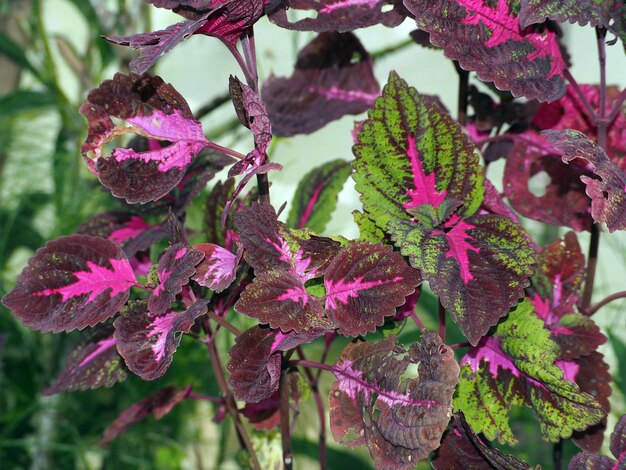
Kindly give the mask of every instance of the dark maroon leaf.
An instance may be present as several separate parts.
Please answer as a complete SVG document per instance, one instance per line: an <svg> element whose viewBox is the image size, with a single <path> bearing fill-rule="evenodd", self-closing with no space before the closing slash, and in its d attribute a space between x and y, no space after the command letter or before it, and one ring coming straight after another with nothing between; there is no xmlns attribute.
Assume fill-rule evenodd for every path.
<svg viewBox="0 0 626 470"><path fill-rule="evenodd" d="M233 197L235 178L230 178L224 182L218 181L212 189L205 202L205 211L206 241L223 247L230 250L234 249L233 242L233 235L235 230L235 226L233 220L234 211L227 215L224 226L222 226L222 217L226 203Z"/></svg>
<svg viewBox="0 0 626 470"><path fill-rule="evenodd" d="M103 37L110 42L118 45L129 46L134 49L141 49L140 55L132 60L129 65L132 71L136 73L143 73L147 71L167 52L196 32L199 28L204 26L207 22L207 15L203 15L200 19L186 21L174 24L163 30L147 33L135 34L123 37L112 35Z"/></svg>
<svg viewBox="0 0 626 470"><path fill-rule="evenodd" d="M294 73L290 78L269 77L262 87L262 95L276 136L287 136L312 133L330 122L348 114L358 114L368 109L379 94L379 87L373 72L371 57L352 33L343 34L330 32L320 34L299 53Z"/></svg>
<svg viewBox="0 0 626 470"><path fill-rule="evenodd" d="M611 436L610 447L611 452L617 461L605 456L584 452L578 454L574 456L569 465L569 470L586 470L590 469L597 470L614 470L623 469L626 464L626 414L619 419L615 427L614 431Z"/></svg>
<svg viewBox="0 0 626 470"><path fill-rule="evenodd" d="M258 319L260 323L268 324L273 328L288 332L292 330L300 332L328 323L324 320L324 309L319 300L307 293L304 283L294 270L273 270L257 274L252 283L247 286L235 306L235 310L248 316Z"/></svg>
<svg viewBox="0 0 626 470"><path fill-rule="evenodd" d="M234 280L236 275L236 271L240 258L240 254L239 256L215 244L205 243L205 244L194 245L194 249L204 253L204 258L196 267L196 274L191 278L199 284L219 293L228 287Z"/></svg>
<svg viewBox="0 0 626 470"><path fill-rule="evenodd" d="M422 282L418 271L410 267L398 253L393 252L391 247L379 244L375 245L361 242L344 248L333 260L325 271L324 284L326 290L325 307L330 319L338 325L338 332L345 335L356 336L371 332L384 323L384 317L396 315L396 308L404 304L406 297L414 292L417 285Z"/></svg>
<svg viewBox="0 0 626 470"><path fill-rule="evenodd" d="M376 344L364 342L348 344L339 361L332 369L337 379L330 392L329 399L331 429L336 440L348 446L367 445L377 468L409 469L440 445L441 436L446 428L452 412L452 396L458 380L459 368L452 350L447 347L435 333L425 332L420 343L416 341L409 350L395 344L395 338L391 337Z"/></svg>
<svg viewBox="0 0 626 470"><path fill-rule="evenodd" d="M229 87L234 106L241 123L252 131L254 136L255 146L260 152L265 153L272 137L272 129L265 105L254 91L248 86L244 84L236 77L230 76Z"/></svg>
<svg viewBox="0 0 626 470"><path fill-rule="evenodd" d="M511 208L504 202L503 197L497 189L489 179L485 178L483 181L485 191L483 200L480 207L480 212L485 213L504 216L519 224L520 224L519 218Z"/></svg>
<svg viewBox="0 0 626 470"><path fill-rule="evenodd" d="M172 357L180 342L182 333L188 333L198 317L206 314L208 301L204 300L198 300L184 312L180 313L170 310L161 315L155 315L148 311L147 303L143 301L135 301L122 311L121 316L114 321L115 331L114 336L117 341L117 348L130 370L145 380L154 380L162 376L170 366Z"/></svg>
<svg viewBox="0 0 626 470"><path fill-rule="evenodd" d="M535 251L528 235L523 228L509 219L498 215L478 214L461 220L455 213L441 228L427 229L411 221L397 219L389 224L388 231L397 245L401 246L401 254L408 255L412 266L419 268L423 277L428 281L431 288L440 298L442 304L452 317L472 344L476 344L500 318L507 314L523 295L523 289L529 284L528 277L532 274L535 260ZM501 289L504 284L508 289Z"/></svg>
<svg viewBox="0 0 626 470"><path fill-rule="evenodd" d="M300 31L313 31L318 32L337 31L342 33L378 24L382 24L389 27L397 26L406 18L406 12L400 2L384 0L287 0L286 4L289 9L296 10L315 11L316 18L306 18L293 22L289 21L286 10L281 9L270 15L270 20L283 28ZM393 9L386 9L393 4Z"/></svg>
<svg viewBox="0 0 626 470"><path fill-rule="evenodd" d="M88 136L81 148L90 165L90 169L101 177L112 190L113 194L133 201L142 202L157 199L171 190L180 180L195 157L208 143L202 132L201 124L194 119L184 98L170 85L163 82L160 78L147 75L126 75L119 73L111 80L106 80L96 89L89 93L87 102L79 109L89 122ZM119 136L130 132L148 137L148 151L137 151L132 148L115 148L109 158L101 156L104 145ZM122 120L129 126L114 124L112 117ZM93 152L95 162L87 157L88 152ZM141 190L142 184L146 186L144 194ZM157 179L157 172L164 174Z"/></svg>
<svg viewBox="0 0 626 470"><path fill-rule="evenodd" d="M513 4L507 0L499 0L491 2L481 2L473 0L404 0L404 5L415 16L418 27L430 33L430 40L434 45L442 47L447 57L458 61L463 69L476 71L481 80L494 82L498 89L509 90L516 96L525 96L530 99L537 98L542 101L553 101L565 94L565 84L563 73L566 67L557 40L556 34L547 29L521 28Z"/></svg>
<svg viewBox="0 0 626 470"><path fill-rule="evenodd" d="M563 153L563 161L569 163L577 158L589 163L591 172L596 177L591 177L584 175L579 178L586 186L586 193L592 199L591 208L592 216L595 222L606 223L610 232L626 229L626 178L621 170L610 161L605 151L581 132L574 130L564 131L544 131L544 134L555 148Z"/></svg>
<svg viewBox="0 0 626 470"><path fill-rule="evenodd" d="M80 346L69 354L63 369L52 385L43 394L50 395L65 391L88 390L102 387L111 388L115 383L124 381L128 375L128 371L122 358L116 348L116 341L114 337L110 336Z"/></svg>
<svg viewBox="0 0 626 470"><path fill-rule="evenodd" d="M512 149L507 158L504 176L504 192L513 207L521 214L532 219L551 224L568 226L578 231L590 230L593 220L589 211L589 200L584 191L584 185L580 179L581 175L590 174L583 165L575 163L565 168L558 154L546 141L544 137L532 130L516 135ZM537 186L535 182L542 175L549 180L545 185Z"/></svg>
<svg viewBox="0 0 626 470"><path fill-rule="evenodd" d="M267 398L257 403L247 403L241 412L256 429L261 430L268 430L280 424L280 405L279 394L278 391Z"/></svg>
<svg viewBox="0 0 626 470"><path fill-rule="evenodd" d="M105 445L112 441L125 432L134 425L151 415L158 420L171 411L172 408L188 396L191 391L191 385L184 388L170 386L161 389L157 392L149 397L134 404L130 407L122 412L118 417L104 432L101 444Z"/></svg>
<svg viewBox="0 0 626 470"><path fill-rule="evenodd" d="M294 348L302 344L310 342L324 334L325 330L314 330L306 333L296 334L292 332L287 334L278 331L256 326L238 336L234 345L229 352L230 358L227 369L231 374L229 382L235 393L237 399L250 403L257 403L268 398L278 390L280 380L282 351Z"/></svg>
<svg viewBox="0 0 626 470"><path fill-rule="evenodd" d="M513 456L504 454L497 449L487 446L473 431L463 418L463 414L460 412L454 415L452 424L444 435L441 446L437 451L436 456L430 463L435 470L448 470L458 468L461 464L465 470L519 470L531 468L527 463L520 461Z"/></svg>
<svg viewBox="0 0 626 470"><path fill-rule="evenodd" d="M137 284L132 268L122 250L112 242L101 238L84 235L70 235L48 243L31 258L17 280L15 288L2 299L2 303L14 313L26 326L44 332L69 331L95 325L111 317L120 310L129 297L130 288Z"/></svg>
<svg viewBox="0 0 626 470"><path fill-rule="evenodd" d="M177 294L181 292L183 285L187 284L196 271L195 267L205 257L202 251L192 249L182 243L177 244L170 246L160 259L157 268L157 276L159 280L159 284L153 291L152 296L148 301L148 309L151 315L160 315L169 309Z"/></svg>

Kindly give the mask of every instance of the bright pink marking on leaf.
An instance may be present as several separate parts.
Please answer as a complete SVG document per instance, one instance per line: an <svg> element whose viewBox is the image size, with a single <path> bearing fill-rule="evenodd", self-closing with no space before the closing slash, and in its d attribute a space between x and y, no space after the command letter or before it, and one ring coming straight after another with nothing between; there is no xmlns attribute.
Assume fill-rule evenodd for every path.
<svg viewBox="0 0 626 470"><path fill-rule="evenodd" d="M175 321L178 316L177 312L170 312L156 318L148 327L148 332L146 335L147 338L151 338L154 336L158 336L158 337L151 347L155 357L156 362L158 362L165 356L165 347L168 334L172 328Z"/></svg>
<svg viewBox="0 0 626 470"><path fill-rule="evenodd" d="M561 369L563 373L563 378L571 382L575 382L576 375L578 374L580 366L576 363L572 361L563 361L559 360L555 361L555 365Z"/></svg>
<svg viewBox="0 0 626 470"><path fill-rule="evenodd" d="M90 362L95 358L104 352L112 347L116 344L116 340L114 337L110 337L97 342L97 348L88 355L79 363L79 367L83 367Z"/></svg>
<svg viewBox="0 0 626 470"><path fill-rule="evenodd" d="M295 303L301 302L304 307L308 302L308 295L304 287L300 287L292 288L289 289L279 296L277 298L278 301L290 300Z"/></svg>
<svg viewBox="0 0 626 470"><path fill-rule="evenodd" d="M306 226L306 224L310 218L314 207L317 202L318 198L325 186L325 184L321 182L315 189L305 209L300 218L299 224L297 228L302 228Z"/></svg>
<svg viewBox="0 0 626 470"><path fill-rule="evenodd" d="M181 259L187 253L188 249L185 247L183 247L176 252L175 257L174 259L177 260Z"/></svg>
<svg viewBox="0 0 626 470"><path fill-rule="evenodd" d="M152 264L147 256L140 259L136 257L132 257L129 261L136 276L147 276L147 275Z"/></svg>
<svg viewBox="0 0 626 470"><path fill-rule="evenodd" d="M206 248L203 250L207 256L206 262L207 266L206 274L202 276L201 280L209 283L205 285L213 290L222 282L232 277L237 263L237 256L231 252L217 245L211 245L212 249L209 256Z"/></svg>
<svg viewBox="0 0 626 470"><path fill-rule="evenodd" d="M456 0L458 4L466 7L468 16L462 20L462 24L474 25L478 26L480 22L493 32L484 47L493 47L509 41L524 42L530 42L536 49L526 56L530 62L540 58L549 58L551 67L550 71L546 78L549 79L556 75L560 75L566 67L554 34L545 32L546 34L530 32L530 27L523 31L520 28L518 17L511 13L507 0L498 0L495 11L482 0Z"/></svg>
<svg viewBox="0 0 626 470"><path fill-rule="evenodd" d="M489 366L489 371L493 377L498 377L498 368L511 371L515 377L519 377L521 373L511 360L501 349L499 341L492 337L483 337L477 347L472 349L469 353L464 356L461 361L461 365L468 364L474 373L479 370L481 361L487 362Z"/></svg>
<svg viewBox="0 0 626 470"><path fill-rule="evenodd" d="M408 209L424 204L429 204L436 208L443 202L447 194L447 190L437 191L436 186L435 176L434 172L426 175L416 145L415 137L407 135L408 147L406 150L407 156L409 157L413 174L413 181L415 189L407 190L407 195L412 199L408 202L403 204L403 208Z"/></svg>
<svg viewBox="0 0 626 470"><path fill-rule="evenodd" d="M85 294L89 294L88 302L93 302L97 297L108 289L112 289L108 296L111 298L130 289L134 285L136 285L136 279L130 264L126 259L110 259L112 270L99 266L91 261L87 261L87 266L90 271L83 271L72 273L77 278L76 282L59 288L47 289L31 294L37 296L49 296L57 293L62 295L62 301L65 302L71 298Z"/></svg>
<svg viewBox="0 0 626 470"><path fill-rule="evenodd" d="M280 261L291 264L291 252L287 243L282 237L279 237L280 241L280 245L271 239L269 238L265 239L266 242L272 246L279 252L280 256Z"/></svg>
<svg viewBox="0 0 626 470"><path fill-rule="evenodd" d="M401 281L403 279L401 276L397 276L391 279L382 279L363 282L363 276L360 276L351 281L346 281L343 279L338 280L335 284L325 279L326 297L325 295L327 309L337 309L337 301L343 304L347 304L350 298L358 297L360 291L369 289L373 287L388 283L393 283Z"/></svg>
<svg viewBox="0 0 626 470"><path fill-rule="evenodd" d="M405 406L419 406L430 407L444 404L431 400L417 400L410 397L409 394L404 395L397 392L381 389L376 383L371 383L364 379L362 371L356 370L352 368L353 361L341 361L332 368L333 374L337 377L339 390L348 395L351 399L356 400L358 392L362 392L368 400L373 392L377 395L377 399L385 403L390 406L398 405Z"/></svg>
<svg viewBox="0 0 626 470"><path fill-rule="evenodd" d="M353 7L364 6L371 8L375 8L380 0L342 0L337 2L327 4L321 9L319 11L320 14L327 14L331 13L336 10Z"/></svg>
<svg viewBox="0 0 626 470"><path fill-rule="evenodd" d="M205 144L208 143L202 131L201 124L197 121L184 117L179 110L174 110L173 114L167 114L160 110L155 110L152 114L144 116L138 115L126 119L126 122L141 130L141 133L151 138L173 142L177 142L182 140Z"/></svg>
<svg viewBox="0 0 626 470"><path fill-rule="evenodd" d="M275 338L270 349L270 353L272 353L276 351L287 337L288 335L279 330L276 334Z"/></svg>
<svg viewBox="0 0 626 470"><path fill-rule="evenodd" d="M445 257L455 259L459 264L461 276L465 284L474 279L469 269L469 251L479 252L481 250L466 241L474 239L465 232L476 227L461 219L458 215L454 214L444 225L444 227L453 227L447 233L442 230L433 230L430 235L444 235L449 246L449 250L445 253Z"/></svg>
<svg viewBox="0 0 626 470"><path fill-rule="evenodd" d="M165 289L165 284L170 278L174 270L169 270L165 268L162 270L157 272L157 275L160 283L154 290L152 295L157 296ZM188 250L185 246L176 252L174 259L176 261L182 258L187 252Z"/></svg>
<svg viewBox="0 0 626 470"><path fill-rule="evenodd" d="M140 217L136 216L132 216L130 220L123 225L123 228L114 231L110 234L108 238L116 244L120 244L125 241L129 239L133 238L152 226L147 223Z"/></svg>
<svg viewBox="0 0 626 470"><path fill-rule="evenodd" d="M359 101L372 106L379 95L378 93L369 93L358 90L347 90L339 88L335 86L328 88L316 86L310 86L308 89L309 92L319 94L330 100L338 100L351 102L355 101Z"/></svg>
<svg viewBox="0 0 626 470"><path fill-rule="evenodd" d="M305 282L317 275L317 268L307 273L306 272L310 265L312 261L312 257L304 258L303 255L303 250L299 249L294 256L292 264L298 277L304 282Z"/></svg>
<svg viewBox="0 0 626 470"><path fill-rule="evenodd" d="M151 151L139 153L131 149L121 148L116 148L111 155L119 162L129 159L134 159L141 160L147 163L151 161L158 161L158 171L165 172L175 168L182 169L190 163L195 155L201 151L205 146L205 144L181 141L155 151Z"/></svg>

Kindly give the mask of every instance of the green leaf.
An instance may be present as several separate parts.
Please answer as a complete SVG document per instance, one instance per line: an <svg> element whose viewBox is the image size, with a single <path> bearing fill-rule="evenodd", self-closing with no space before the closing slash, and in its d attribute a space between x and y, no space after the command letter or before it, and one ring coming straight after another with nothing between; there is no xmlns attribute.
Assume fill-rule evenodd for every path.
<svg viewBox="0 0 626 470"><path fill-rule="evenodd" d="M353 214L354 220L359 228L360 235L358 240L374 243L384 242L385 234L376 224L367 212L362 213L354 210Z"/></svg>
<svg viewBox="0 0 626 470"><path fill-rule="evenodd" d="M40 74L31 63L28 59L23 49L8 36L0 31L0 54L4 55L21 67L28 70L38 78L40 78Z"/></svg>
<svg viewBox="0 0 626 470"><path fill-rule="evenodd" d="M456 409L464 412L467 421L476 433L482 432L487 438L510 444L518 442L509 425L509 412L513 406L526 406L531 408L539 420L542 439L557 443L560 439L569 438L574 430L582 430L599 422L605 415L600 404L590 395L581 392L576 384L564 379L561 369L554 364L559 348L550 338L550 332L543 327L543 321L538 319L530 302L524 301L511 311L508 317L496 327L493 336L485 338L463 358L460 382L454 404Z"/></svg>
<svg viewBox="0 0 626 470"><path fill-rule="evenodd" d="M355 171L353 175L364 208L380 228L385 230L392 219L409 219L412 215L408 211L424 203L429 203L437 208L445 199L456 200L458 216L469 216L477 210L482 200L484 191L481 168L473 147L459 125L444 111L437 99L420 94L392 71L388 83L370 111L353 149L356 159L353 164Z"/></svg>
<svg viewBox="0 0 626 470"><path fill-rule="evenodd" d="M312 170L303 177L297 187L288 220L288 225L298 229L306 227L318 233L322 233L331 218L331 214L335 210L338 195L351 172L351 167L349 163L343 160L334 160Z"/></svg>

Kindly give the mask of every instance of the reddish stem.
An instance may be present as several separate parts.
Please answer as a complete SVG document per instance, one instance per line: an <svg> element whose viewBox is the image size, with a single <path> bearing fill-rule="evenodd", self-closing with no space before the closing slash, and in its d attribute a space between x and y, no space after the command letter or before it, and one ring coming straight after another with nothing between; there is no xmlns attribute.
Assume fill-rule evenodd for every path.
<svg viewBox="0 0 626 470"><path fill-rule="evenodd" d="M317 369L324 370L331 372L333 372L333 367L327 364L322 363L313 361L305 360L295 360L290 362L290 366L297 367L309 367Z"/></svg>
<svg viewBox="0 0 626 470"><path fill-rule="evenodd" d="M471 343L467 342L463 342L459 343L456 343L448 346L450 347L450 348L454 350L464 348L471 347Z"/></svg>
<svg viewBox="0 0 626 470"><path fill-rule="evenodd" d="M280 419L281 437L283 452L283 466L285 470L291 470L293 467L293 455L291 445L290 409L289 396L289 391L288 374L286 369L282 370L279 389L280 411Z"/></svg>
<svg viewBox="0 0 626 470"><path fill-rule="evenodd" d="M425 326L414 311L412 311L411 314L411 316L418 328L423 332L427 331Z"/></svg>
<svg viewBox="0 0 626 470"><path fill-rule="evenodd" d="M439 304L439 328L438 333L443 343L444 341L445 344L446 330L446 311L440 301Z"/></svg>
<svg viewBox="0 0 626 470"><path fill-rule="evenodd" d="M609 114L605 120L606 122L606 127L610 126L613 121L621 110L625 100L626 100L626 88L622 90L622 91L618 98L614 102L611 110Z"/></svg>
<svg viewBox="0 0 626 470"><path fill-rule="evenodd" d="M208 401L219 404L224 403L224 401L222 398L210 396L202 394L201 394L191 391L187 396L187 398Z"/></svg>
<svg viewBox="0 0 626 470"><path fill-rule="evenodd" d="M594 122L597 121L598 115L593 109L585 94L582 90L577 82L569 70L570 69L565 69L564 74L565 77L572 86L582 103L588 115Z"/></svg>
<svg viewBox="0 0 626 470"><path fill-rule="evenodd" d="M228 330L236 336L239 336L242 332L224 318L212 311L209 311L207 314L210 318L220 325Z"/></svg>
<svg viewBox="0 0 626 470"><path fill-rule="evenodd" d="M609 303L615 300L626 298L626 291L621 291L610 295L605 298L604 299L585 310L583 312L585 315L590 316L594 314L603 307Z"/></svg>
<svg viewBox="0 0 626 470"><path fill-rule="evenodd" d="M214 142L210 141L204 144L208 147L224 153L237 159L242 160L246 158L246 156L234 150L227 147L222 146Z"/></svg>

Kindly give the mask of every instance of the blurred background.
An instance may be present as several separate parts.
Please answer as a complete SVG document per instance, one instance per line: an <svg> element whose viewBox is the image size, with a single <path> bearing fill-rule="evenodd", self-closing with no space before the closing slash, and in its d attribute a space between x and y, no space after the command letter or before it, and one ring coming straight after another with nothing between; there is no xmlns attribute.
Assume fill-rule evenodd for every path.
<svg viewBox="0 0 626 470"><path fill-rule="evenodd" d="M161 29L181 19L176 14L147 5L140 0L0 0L0 297L8 292L30 256L47 241L74 231L79 224L95 213L120 208L87 170L78 151L85 136L86 123L78 111L88 91L118 71L127 71L133 51L108 44L99 37L104 34L124 35ZM219 395L207 363L206 351L195 341L184 339L170 371L157 382L146 383L133 376L110 389L42 397L41 392L51 384L77 340L76 334L43 335L25 328L0 305L0 469L189 468L239 468L236 440L228 424L214 424L214 405L187 400L159 422L149 418L103 449L98 443L102 432L122 410L166 384L194 384L194 390L211 395ZM239 124L229 100L206 113L213 103L227 95L229 74L242 75L226 48L217 39L192 37L161 59L155 71L181 92L195 112L199 112L207 135L220 144L247 153L252 145L250 133ZM457 74L440 51L426 49L408 41L412 20L393 30L378 26L355 32L375 58L375 71L382 85L392 68L422 93L439 95L448 109L456 109ZM274 206L290 201L299 178L314 167L335 158L351 159L351 129L360 116L348 116L311 135L275 140L270 157L285 167L283 172L270 174ZM290 75L299 49L313 38L313 33L295 33L278 28L263 18L255 29L260 77ZM601 350L607 357L613 376L622 378L614 390L609 430L626 408L623 387L626 381L626 302L612 302L594 317L611 339ZM594 300L626 287L626 237L619 233L603 237ZM564 38L573 59L572 73L580 83L598 83L594 30L567 25ZM294 443L298 468L315 468L317 431L315 409L310 399L302 408ZM327 232L353 238L359 235L350 213L359 207L358 198L349 179ZM539 441L535 423L527 416L519 425L528 427L527 437L514 452L519 456L550 469L551 447ZM608 49L608 83L626 86L626 64L620 43ZM368 468L366 454L331 446L329 467ZM280 435L273 433L255 436L270 462L280 454ZM202 221L203 196L190 208L189 221ZM528 220L526 227L539 237L543 227ZM502 160L490 166L490 176L502 171ZM582 247L587 245L586 233L579 235ZM337 355L343 346L338 343L332 352ZM322 385L322 394L327 393L330 382ZM430 308L426 299L421 309Z"/></svg>

